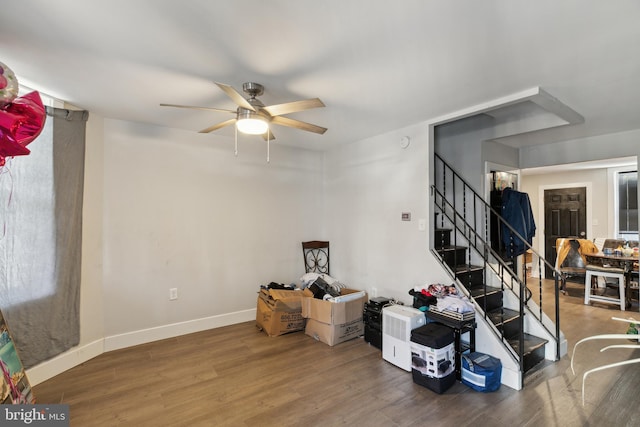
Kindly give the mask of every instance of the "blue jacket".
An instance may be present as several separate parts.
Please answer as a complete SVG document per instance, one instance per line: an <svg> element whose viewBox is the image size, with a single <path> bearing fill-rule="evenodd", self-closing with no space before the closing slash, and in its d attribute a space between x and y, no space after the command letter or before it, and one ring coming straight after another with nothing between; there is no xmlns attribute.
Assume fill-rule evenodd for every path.
<svg viewBox="0 0 640 427"><path fill-rule="evenodd" d="M536 229L535 223L528 194L517 191L510 188L505 188L502 194L502 217L511 227L531 245ZM522 254L528 249L523 240L518 237L503 222L502 227L502 239L508 256L517 256Z"/></svg>

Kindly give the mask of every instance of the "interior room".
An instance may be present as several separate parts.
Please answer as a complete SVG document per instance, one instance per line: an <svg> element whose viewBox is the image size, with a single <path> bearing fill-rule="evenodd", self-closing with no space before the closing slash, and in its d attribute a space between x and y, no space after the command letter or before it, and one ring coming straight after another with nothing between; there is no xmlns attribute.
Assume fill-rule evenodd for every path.
<svg viewBox="0 0 640 427"><path fill-rule="evenodd" d="M233 1L168 0L56 2L23 0L6 9L0 19L0 143L0 320L13 342L32 392L25 403L64 404L72 425L365 425L377 426L476 425L481 421L504 425L636 425L634 388L640 375L638 341L624 337L613 342L579 341L600 334L625 335L640 318L637 292L627 292L629 306L584 301L585 278L571 278L561 293L546 238L545 190L586 187L584 239L617 238L620 233L614 177L622 169L636 172L640 153L640 61L635 44L640 37L639 2L489 0L479 1ZM306 272L302 242L330 241L330 276L350 290L366 292L366 301L383 296L407 308L417 303L410 291L434 284L451 285L475 307L474 349L502 360L502 383L497 391L481 393L456 380L450 389L438 394L412 381L412 374L385 360L381 351L361 336L331 346L301 331L271 337L256 327L258 293L270 283L299 286ZM480 246L489 246L490 212L472 232L458 225L463 215L448 212L490 202L491 172L513 173L516 193L527 195L536 226L531 261L482 258ZM524 369L523 348L511 347L501 326L496 326L442 252L442 228L452 227L451 246L470 244L472 234L481 238L469 261L510 275L491 277L504 288L504 308L520 310L519 344L535 330L543 334L542 361ZM249 135L239 128L245 118L257 119L268 128ZM3 398L17 392L6 378ZM590 369L620 362L629 363L591 373ZM601 352L606 344L629 346ZM638 221L636 185L635 234Z"/></svg>

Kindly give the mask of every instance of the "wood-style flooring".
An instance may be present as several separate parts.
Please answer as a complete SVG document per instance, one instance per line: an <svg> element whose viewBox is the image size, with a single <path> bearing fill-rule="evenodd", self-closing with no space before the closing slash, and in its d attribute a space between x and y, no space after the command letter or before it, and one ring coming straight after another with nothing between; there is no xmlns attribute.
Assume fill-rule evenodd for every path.
<svg viewBox="0 0 640 427"><path fill-rule="evenodd" d="M589 342L579 348L575 363L576 375L571 372L569 359L576 341L584 337L604 333L625 333L628 325L610 318L614 316L640 318L636 302L630 311L622 312L611 305L584 306L582 285L569 283L568 294L561 296L561 327L568 340L569 355L529 376L522 391L516 391L505 386L492 393L479 393L458 382L441 396L412 382L411 374L383 360L380 351L360 338L330 347L300 332L270 338L249 322L187 335L103 354L34 387L37 403L65 403L70 405L71 426L427 426L640 426L640 363L591 374L587 381L585 406L581 402L582 373L588 369L606 363L640 356L640 351L632 349L598 351L610 342ZM544 282L542 294L550 292L549 283Z"/></svg>

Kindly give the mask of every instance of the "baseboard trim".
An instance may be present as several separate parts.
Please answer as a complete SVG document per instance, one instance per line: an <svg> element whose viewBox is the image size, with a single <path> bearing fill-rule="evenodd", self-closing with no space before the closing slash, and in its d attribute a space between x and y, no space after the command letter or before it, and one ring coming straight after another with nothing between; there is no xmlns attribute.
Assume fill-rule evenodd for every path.
<svg viewBox="0 0 640 427"><path fill-rule="evenodd" d="M26 370L27 377L32 386L39 384L57 375L83 363L103 353L104 351L104 339L99 339L88 344L74 348L40 364Z"/></svg>
<svg viewBox="0 0 640 427"><path fill-rule="evenodd" d="M255 320L256 316L256 308L182 322L106 337L72 349L25 371L31 385L34 386L106 352L174 337L244 322Z"/></svg>
<svg viewBox="0 0 640 427"><path fill-rule="evenodd" d="M221 327L253 320L256 318L256 308L242 311L230 313L166 325L112 336L105 338L105 352L124 348L155 341L215 328Z"/></svg>
<svg viewBox="0 0 640 427"><path fill-rule="evenodd" d="M501 384L509 387L517 391L521 390L523 385L522 382L522 376L520 371L514 371L503 366L502 365L501 380Z"/></svg>

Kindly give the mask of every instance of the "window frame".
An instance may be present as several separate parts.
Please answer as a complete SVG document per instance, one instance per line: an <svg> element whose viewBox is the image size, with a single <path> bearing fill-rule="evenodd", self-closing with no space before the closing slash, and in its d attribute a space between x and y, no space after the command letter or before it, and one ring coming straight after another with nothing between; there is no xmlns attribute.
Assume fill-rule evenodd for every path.
<svg viewBox="0 0 640 427"><path fill-rule="evenodd" d="M637 172L637 165L630 165L625 167L613 168L609 169L610 175L609 186L610 192L609 215L611 227L611 234L617 238L629 240L639 240L639 232L633 233L626 233L622 234L620 231L619 214L619 204L620 200L619 195L619 180L621 174L631 172Z"/></svg>

